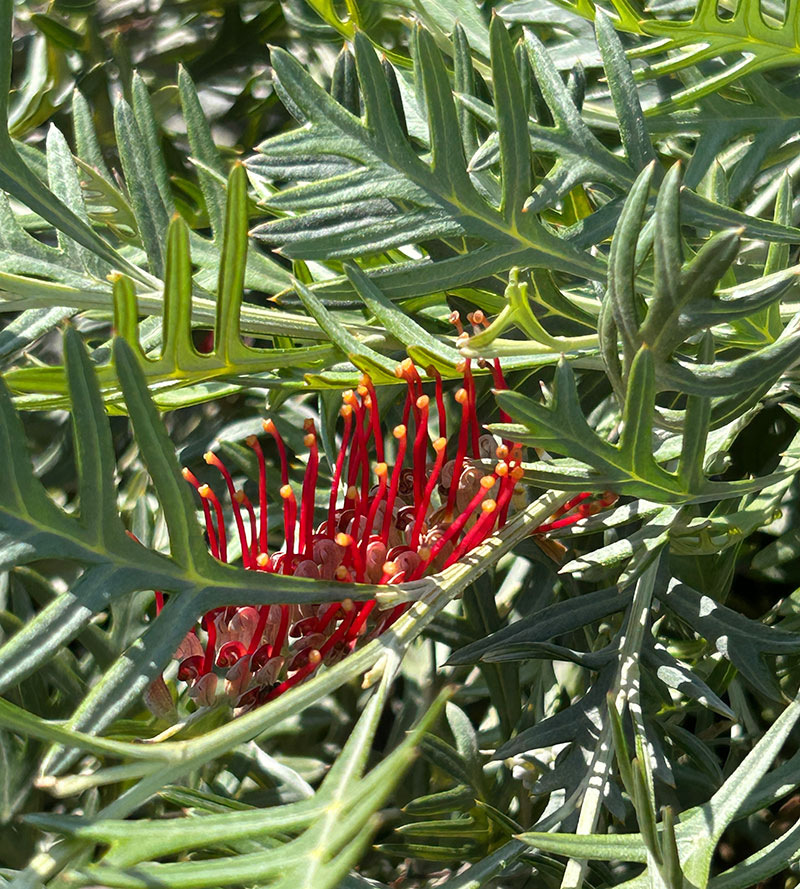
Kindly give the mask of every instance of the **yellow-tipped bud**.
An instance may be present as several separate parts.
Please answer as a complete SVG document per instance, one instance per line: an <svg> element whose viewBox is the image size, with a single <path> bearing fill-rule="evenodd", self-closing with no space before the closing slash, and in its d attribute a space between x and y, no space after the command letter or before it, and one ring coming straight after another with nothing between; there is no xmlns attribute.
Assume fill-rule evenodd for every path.
<svg viewBox="0 0 800 889"><path fill-rule="evenodd" d="M406 425L400 424L395 426L393 430L393 435L397 440L404 438L407 433Z"/></svg>
<svg viewBox="0 0 800 889"><path fill-rule="evenodd" d="M442 451L446 448L447 442L446 438L440 437L433 442L433 446L434 450L438 453Z"/></svg>
<svg viewBox="0 0 800 889"><path fill-rule="evenodd" d="M486 513L491 513L497 508L497 504L495 500L491 499L488 499L482 502L481 507L482 511Z"/></svg>
<svg viewBox="0 0 800 889"><path fill-rule="evenodd" d="M280 488L279 493L282 499L287 500L292 499L294 496L293 491L290 485L286 484Z"/></svg>
<svg viewBox="0 0 800 889"><path fill-rule="evenodd" d="M336 534L335 539L336 544L344 548L346 548L350 546L352 542L352 537L344 532L340 532Z"/></svg>
<svg viewBox="0 0 800 889"><path fill-rule="evenodd" d="M416 407L420 410L426 410L429 406L429 397L423 394L417 398L416 403Z"/></svg>

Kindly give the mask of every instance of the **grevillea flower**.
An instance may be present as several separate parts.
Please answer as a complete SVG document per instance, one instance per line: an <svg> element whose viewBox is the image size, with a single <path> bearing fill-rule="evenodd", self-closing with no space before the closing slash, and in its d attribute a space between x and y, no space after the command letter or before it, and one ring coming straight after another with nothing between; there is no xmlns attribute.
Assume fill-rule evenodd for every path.
<svg viewBox="0 0 800 889"><path fill-rule="evenodd" d="M470 361L462 362L463 385L454 395L461 413L458 431L448 442L443 386L439 372L429 367L433 398L424 391L424 383L412 361L406 358L395 370L407 388L401 423L392 429L394 462L389 465L376 392L371 377L364 375L357 389L343 392L341 439L324 514L316 505L319 492L319 445L313 420L304 422L308 458L299 504L289 481L289 467L285 444L272 420L263 421L264 432L276 443L283 483L279 491L283 522L283 545L271 551L268 544L268 500L266 462L260 439L252 435L246 440L258 463L258 504L253 504L215 453L207 453L204 460L219 472L227 491L245 569L299 577L376 584L396 584L439 571L462 558L504 524L521 490L518 485L523 474L521 446L483 433L476 411L476 391ZM278 605L227 607L210 610L178 648L178 679L189 684L191 696L198 705L208 705L224 694L240 713L278 696L313 673L320 664L334 664L363 640L384 633L408 606L380 609L375 599L343 600L319 605ZM225 563L228 559L225 512L216 492L184 468L183 476L199 493L211 554ZM542 530L558 527L597 510L608 502L583 493L565 505ZM496 388L508 388L498 360L491 366ZM496 461L491 471L478 461ZM156 606L160 611L164 597L158 594Z"/></svg>

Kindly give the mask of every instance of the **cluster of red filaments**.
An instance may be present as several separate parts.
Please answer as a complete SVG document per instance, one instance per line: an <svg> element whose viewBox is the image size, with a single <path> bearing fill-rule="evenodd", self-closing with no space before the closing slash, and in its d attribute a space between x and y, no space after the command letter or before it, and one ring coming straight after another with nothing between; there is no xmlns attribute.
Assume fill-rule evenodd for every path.
<svg viewBox="0 0 800 889"><path fill-rule="evenodd" d="M458 432L448 443L444 394L440 374L432 367L426 372L434 384L434 400L423 391L423 380L410 358L397 366L396 374L407 383L402 422L392 430L391 469L373 381L366 374L357 389L343 393L341 438L325 513L317 507L320 456L315 422L306 420L304 441L308 456L299 504L290 482L286 447L273 421L264 421L264 430L275 443L280 463L283 543L278 550L269 550L266 460L258 437L246 439L258 463L258 505L254 505L219 458L209 451L204 460L221 474L230 501L242 562L245 569L296 577L360 583L398 584L444 569L459 560L504 524L521 490L518 484L523 475L521 446L482 433L476 410L476 388L469 360L462 363L463 385L455 394L460 420ZM190 684L190 694L198 705L209 705L223 693L240 713L273 699L309 676L321 664L334 664L364 639L386 631L408 606L380 609L375 599L344 599L321 605L275 605L215 608L199 622L206 639L193 630L178 649L178 679ZM183 474L200 495L210 550L221 562L229 561L224 509L215 491L185 468ZM559 527L600 508L588 493L565 505L547 528ZM498 361L492 367L496 388L507 388Z"/></svg>

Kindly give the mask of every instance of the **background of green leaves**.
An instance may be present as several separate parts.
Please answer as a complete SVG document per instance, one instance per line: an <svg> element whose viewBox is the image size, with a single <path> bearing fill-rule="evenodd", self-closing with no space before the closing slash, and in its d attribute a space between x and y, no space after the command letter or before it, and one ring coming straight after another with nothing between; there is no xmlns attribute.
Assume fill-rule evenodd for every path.
<svg viewBox="0 0 800 889"><path fill-rule="evenodd" d="M798 703L797 503L800 319L796 280L800 17L797 0L725 1L552 0L395 2L156 0L149 2L0 2L0 362L0 634L0 878L13 887L420 886L610 886L729 889L797 884ZM179 464L201 472L203 452L215 444L244 480L256 473L243 443L268 409L296 455L292 478L302 478L302 418L315 416L330 456L339 391L372 373L389 423L402 407L393 365L405 355L455 381L459 357L501 356L513 390L493 397L489 375L478 376L481 419L530 447L525 479L529 503L498 537L440 576L372 594L416 603L391 632L277 701L232 722L225 708L158 719L144 708L144 694L198 614L216 605L338 599L342 587L243 572L209 557ZM530 532L574 492L611 488L623 496L615 508L554 533L567 552L559 566L530 540ZM480 307L494 322L460 345L447 316ZM167 609L155 619L152 589L171 592Z"/></svg>

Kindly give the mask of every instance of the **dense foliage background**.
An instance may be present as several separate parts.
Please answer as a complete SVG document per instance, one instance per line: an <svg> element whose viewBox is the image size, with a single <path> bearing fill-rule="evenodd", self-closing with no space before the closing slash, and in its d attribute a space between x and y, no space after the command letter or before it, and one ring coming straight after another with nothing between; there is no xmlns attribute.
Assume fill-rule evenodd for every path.
<svg viewBox="0 0 800 889"><path fill-rule="evenodd" d="M0 1L0 440L0 878L10 886L219 887L513 886L748 889L797 886L800 842L798 515L800 311L794 183L800 171L799 0L511 0L397 0L137 0ZM199 709L176 679L173 651L200 613L221 605L337 600L337 585L242 571L210 557L180 464L211 480L201 455L214 445L252 490L256 467L244 443L269 412L290 446L292 482L304 478L303 419L316 419L330 477L340 392L372 374L388 426L399 422L404 391L392 370L406 355L443 375L455 430L459 359L500 356L511 390L494 395L488 371L476 376L481 421L527 446L526 503L478 553L433 578L364 592L385 604L416 603L390 631L276 700L233 720L227 703ZM617 505L535 540L530 533L577 491L619 493ZM492 324L458 340L449 314L482 310ZM155 703L147 688L164 669L170 696ZM170 592L168 607L156 617L153 590Z"/></svg>

